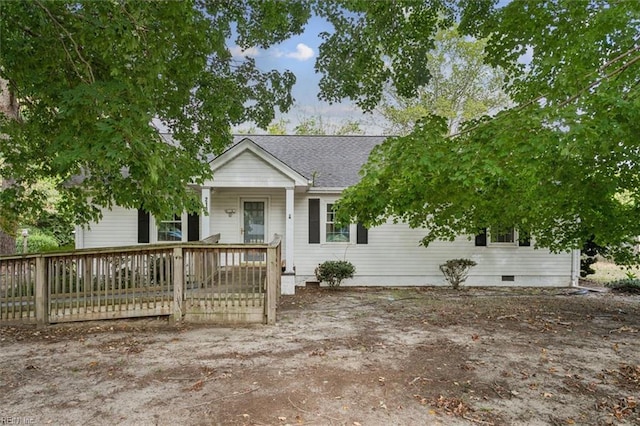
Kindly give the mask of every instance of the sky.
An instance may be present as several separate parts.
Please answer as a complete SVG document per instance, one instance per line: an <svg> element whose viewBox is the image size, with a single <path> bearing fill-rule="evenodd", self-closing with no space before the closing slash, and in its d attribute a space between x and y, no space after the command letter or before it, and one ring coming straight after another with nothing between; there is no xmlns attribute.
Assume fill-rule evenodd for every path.
<svg viewBox="0 0 640 426"><path fill-rule="evenodd" d="M265 72L274 69L280 71L288 70L296 74L296 81L292 93L296 103L287 114L278 114L276 121L282 118L289 121L287 127L290 133L298 123L306 118L322 116L323 121L338 126L347 120L358 120L363 123L362 128L368 134L380 134L383 129L366 121L372 121L371 114L364 115L359 108L348 100L344 100L340 103L331 105L318 99L319 83L321 75L315 72L314 67L322 39L317 35L323 31L332 32L332 26L322 18L312 17L307 24L303 33L292 37L280 44L265 50L257 48L251 48L244 51L236 45L232 45L230 49L233 56L239 59L246 55L254 58L259 69ZM244 125L237 128L245 131L250 126Z"/></svg>

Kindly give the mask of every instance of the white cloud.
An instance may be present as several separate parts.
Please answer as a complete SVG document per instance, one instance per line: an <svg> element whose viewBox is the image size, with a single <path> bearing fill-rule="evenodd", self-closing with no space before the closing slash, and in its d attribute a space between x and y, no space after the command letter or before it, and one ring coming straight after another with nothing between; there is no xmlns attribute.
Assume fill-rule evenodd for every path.
<svg viewBox="0 0 640 426"><path fill-rule="evenodd" d="M234 58L247 57L255 57L259 56L259 51L257 47L252 47L243 50L240 46L234 46L230 48L230 52Z"/></svg>
<svg viewBox="0 0 640 426"><path fill-rule="evenodd" d="M273 53L273 56L278 57L283 57L295 59L301 61L305 61L313 57L315 53L313 49L303 43L298 43L296 46L296 51L294 52L285 53L279 50L275 50Z"/></svg>

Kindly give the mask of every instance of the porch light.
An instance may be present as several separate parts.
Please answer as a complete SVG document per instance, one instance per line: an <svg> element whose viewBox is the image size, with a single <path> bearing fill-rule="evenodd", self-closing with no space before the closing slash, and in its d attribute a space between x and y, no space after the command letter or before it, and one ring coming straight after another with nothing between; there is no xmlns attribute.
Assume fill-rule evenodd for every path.
<svg viewBox="0 0 640 426"><path fill-rule="evenodd" d="M234 209L224 209L225 213L227 213L229 217L232 217L236 212L236 210Z"/></svg>

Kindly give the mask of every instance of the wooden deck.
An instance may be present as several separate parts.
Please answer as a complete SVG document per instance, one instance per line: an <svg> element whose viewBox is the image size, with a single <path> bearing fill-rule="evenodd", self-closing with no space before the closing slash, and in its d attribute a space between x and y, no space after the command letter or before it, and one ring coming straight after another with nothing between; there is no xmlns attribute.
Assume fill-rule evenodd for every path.
<svg viewBox="0 0 640 426"><path fill-rule="evenodd" d="M46 323L146 316L172 315L175 320L229 322L255 322L274 323L277 299L280 292L280 266L281 262L280 239L276 238L269 244L233 245L193 243L113 248L96 250L80 250L69 253L0 257L0 323L15 322L31 322Z"/></svg>

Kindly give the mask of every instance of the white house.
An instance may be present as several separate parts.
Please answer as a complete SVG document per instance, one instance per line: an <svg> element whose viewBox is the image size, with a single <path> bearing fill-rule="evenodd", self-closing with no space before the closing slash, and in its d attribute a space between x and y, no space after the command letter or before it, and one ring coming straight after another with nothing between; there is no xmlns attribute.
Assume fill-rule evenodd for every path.
<svg viewBox="0 0 640 426"><path fill-rule="evenodd" d="M427 248L418 245L424 234L420 229L410 229L407 225L389 223L368 230L356 224L341 229L333 225L332 207L344 188L354 184L359 180L358 172L374 146L384 140L383 136L307 136L250 135L236 137L232 146L210 162L215 177L198 189L208 215L196 216L182 215L161 223L143 211L115 208L105 212L102 221L76 230L76 248L87 248L155 243L180 240L198 240L214 234L220 234L220 243L266 242L275 234L283 235L283 257L285 264L282 286L282 293L293 293L296 286L313 279L316 266L326 260L348 260L356 266L356 276L342 285L400 286L445 285L439 265L452 258L469 258L477 262L465 284L472 286L576 286L579 272L579 251L555 254L543 249L536 249L527 241L519 241L516 232L499 235L461 236L452 242L434 242Z"/></svg>

